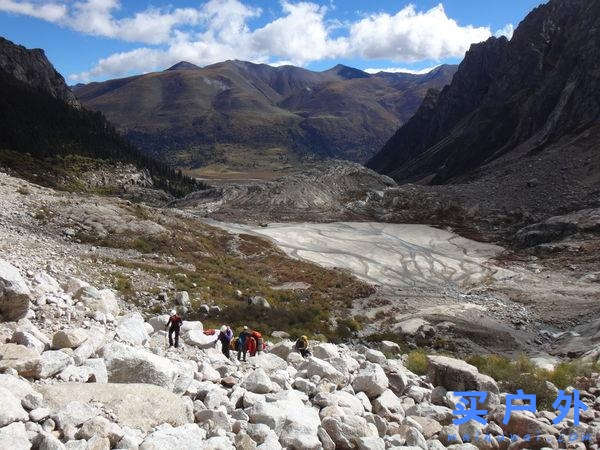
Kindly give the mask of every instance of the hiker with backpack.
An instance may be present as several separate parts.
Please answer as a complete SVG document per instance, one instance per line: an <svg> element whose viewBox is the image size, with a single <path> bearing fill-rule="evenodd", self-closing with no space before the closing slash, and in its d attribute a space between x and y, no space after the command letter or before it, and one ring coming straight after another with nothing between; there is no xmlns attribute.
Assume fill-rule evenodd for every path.
<svg viewBox="0 0 600 450"><path fill-rule="evenodd" d="M250 333L248 327L244 326L242 331L239 335L237 341L237 357L238 361L242 361L241 357L243 353L243 361L246 361L246 357L248 350L248 341L250 338Z"/></svg>
<svg viewBox="0 0 600 450"><path fill-rule="evenodd" d="M254 356L261 353L264 347L263 339L261 333L253 329L250 333L250 347L249 345L250 356Z"/></svg>
<svg viewBox="0 0 600 450"><path fill-rule="evenodd" d="M307 336L303 335L296 341L295 346L296 350L305 358L311 354L309 350L308 349L308 341Z"/></svg>
<svg viewBox="0 0 600 450"><path fill-rule="evenodd" d="M218 339L221 343L222 348L222 352L228 360L230 357L230 344L233 337L233 332L229 326L223 325L220 330L219 334Z"/></svg>
<svg viewBox="0 0 600 450"><path fill-rule="evenodd" d="M173 347L173 343L175 348L178 348L179 342L180 329L182 324L182 318L178 315L175 309L171 311L171 315L165 327L166 330L168 328L169 347ZM174 335L174 343L173 340L173 333Z"/></svg>

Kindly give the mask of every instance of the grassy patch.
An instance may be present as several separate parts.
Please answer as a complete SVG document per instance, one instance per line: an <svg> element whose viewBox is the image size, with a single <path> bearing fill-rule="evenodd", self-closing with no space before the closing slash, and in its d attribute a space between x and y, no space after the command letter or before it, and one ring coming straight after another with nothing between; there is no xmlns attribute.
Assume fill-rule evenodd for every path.
<svg viewBox="0 0 600 450"><path fill-rule="evenodd" d="M31 193L31 191L25 186L20 186L17 188L17 192L22 195L30 195Z"/></svg>
<svg viewBox="0 0 600 450"><path fill-rule="evenodd" d="M406 364L407 369L414 373L418 375L426 375L428 368L428 362L426 353L422 350L418 349L410 352L407 357Z"/></svg>
<svg viewBox="0 0 600 450"><path fill-rule="evenodd" d="M511 360L503 356L493 355L482 356L478 355L467 359L467 362L477 367L480 372L491 376L498 382L502 390L509 392L515 392L519 389L531 394L536 394L538 405L545 409L550 408L556 396L546 384L547 380L560 389L564 389L569 386L577 386L580 377L589 377L591 373L600 369L598 364L583 363L579 361L561 362L551 371L539 368L528 358L524 355L515 360Z"/></svg>
<svg viewBox="0 0 600 450"><path fill-rule="evenodd" d="M268 333L277 330L284 330L296 337L303 334L314 336L321 334L334 341L352 336L363 327L356 319L343 319L337 328L331 329L330 317L343 316L353 299L362 298L372 294L373 288L343 271L322 268L312 263L291 259L269 242L260 238L244 235L237 237L207 226L196 220L165 215L149 215L149 210L143 207L133 206L130 213L139 219L149 217L166 228L166 232L159 235L142 235L112 234L104 238L80 232L77 236L82 242L105 247L137 250L144 254L152 253L167 257L168 263L151 260L112 260L111 262L126 269L138 269L154 275L158 274L171 281L175 289L189 291L192 304L189 319L199 318L207 322L206 326L220 326L223 322L236 327L246 325ZM203 303L219 305L223 310L214 323L202 317L195 311ZM244 298L258 295L266 298L272 308L253 307L237 297L236 290L243 292ZM302 291L276 290L271 288L287 282L306 282L311 288Z"/></svg>
<svg viewBox="0 0 600 450"><path fill-rule="evenodd" d="M124 274L116 272L112 274L113 280L113 285L114 289L118 291L122 296L126 297L130 297L133 295L134 291L133 285L130 278Z"/></svg>

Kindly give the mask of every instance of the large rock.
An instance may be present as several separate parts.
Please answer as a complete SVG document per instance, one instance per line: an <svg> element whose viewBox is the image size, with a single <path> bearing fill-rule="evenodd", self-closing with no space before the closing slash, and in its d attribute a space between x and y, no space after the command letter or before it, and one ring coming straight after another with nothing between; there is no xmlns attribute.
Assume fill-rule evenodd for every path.
<svg viewBox="0 0 600 450"><path fill-rule="evenodd" d="M34 376L38 368L40 356L36 351L20 345L10 343L8 344L0 345L0 371L10 368L15 369L22 377L30 378Z"/></svg>
<svg viewBox="0 0 600 450"><path fill-rule="evenodd" d="M134 312L119 319L116 330L116 336L123 342L136 346L141 346L150 338L146 330L144 319L139 312Z"/></svg>
<svg viewBox="0 0 600 450"><path fill-rule="evenodd" d="M86 307L93 311L97 311L115 316L119 314L120 310L117 298L115 294L112 290L108 289L98 290L88 285L79 289L74 296L75 299L81 300Z"/></svg>
<svg viewBox="0 0 600 450"><path fill-rule="evenodd" d="M203 323L200 321L185 321L185 319L182 323L181 328L181 332L182 334L188 331L193 330L203 331Z"/></svg>
<svg viewBox="0 0 600 450"><path fill-rule="evenodd" d="M189 295L187 291L180 291L175 294L174 299L176 305L185 307L189 307L190 305L190 300Z"/></svg>
<svg viewBox="0 0 600 450"><path fill-rule="evenodd" d="M271 353L287 361L289 355L294 349L294 343L290 341L286 340L281 342L274 345L269 351Z"/></svg>
<svg viewBox="0 0 600 450"><path fill-rule="evenodd" d="M78 364L82 364L86 360L93 356L102 346L104 342L105 334L105 330L98 327L94 327L89 330L88 337L73 353L73 357L77 365Z"/></svg>
<svg viewBox="0 0 600 450"><path fill-rule="evenodd" d="M429 325L429 322L423 319L419 318L411 318L396 324L395 333L407 336L412 336L416 335L418 331L421 327L425 325Z"/></svg>
<svg viewBox="0 0 600 450"><path fill-rule="evenodd" d="M21 450L28 450L32 448L32 445L29 439L25 425L21 422L14 422L10 425L0 428L0 449Z"/></svg>
<svg viewBox="0 0 600 450"><path fill-rule="evenodd" d="M282 430L279 435L279 440L283 447L291 449L319 449L321 445L318 435L318 430L320 426L320 419L317 411L313 408L302 405L294 408L287 413Z"/></svg>
<svg viewBox="0 0 600 450"><path fill-rule="evenodd" d="M177 375L177 369L173 363L168 359L154 354L145 350L128 346L124 344L115 342L103 347L101 351L105 361L108 374L108 379L110 383L146 383L164 387L168 389L172 389Z"/></svg>
<svg viewBox="0 0 600 450"><path fill-rule="evenodd" d="M259 368L247 375L242 384L242 387L247 390L259 394L266 394L270 392L273 388L273 384L270 379L262 368Z"/></svg>
<svg viewBox="0 0 600 450"><path fill-rule="evenodd" d="M498 409L493 416L494 421L499 424L505 433L510 435L515 434L519 436L531 435L531 436L548 434L553 435L558 435L558 430L554 427L532 417L525 412L517 411L512 411L510 417L508 424L503 424L504 412L504 408L498 408Z"/></svg>
<svg viewBox="0 0 600 450"><path fill-rule="evenodd" d="M22 421L24 422L29 420L29 414L24 409L21 404L21 401L7 389L0 387L0 427L3 427L17 421Z"/></svg>
<svg viewBox="0 0 600 450"><path fill-rule="evenodd" d="M88 403L84 403L79 400L67 399L65 404L58 408L54 409L51 418L58 429L64 432L69 432L93 417L97 416L101 412L95 407Z"/></svg>
<svg viewBox="0 0 600 450"><path fill-rule="evenodd" d="M101 416L96 416L83 423L83 424L75 436L78 439L83 439L88 440L95 436L99 436L104 438L108 438L112 446L116 445L120 441L124 434L122 429L116 424Z"/></svg>
<svg viewBox="0 0 600 450"><path fill-rule="evenodd" d="M173 449L200 450L204 449L204 443L207 433L196 424L187 424L174 428L169 424L164 424L156 429L154 432L147 436L140 446L140 450L160 450Z"/></svg>
<svg viewBox="0 0 600 450"><path fill-rule="evenodd" d="M65 446L54 434L46 432L42 432L38 434L38 435L35 441L35 445L38 450L66 450Z"/></svg>
<svg viewBox="0 0 600 450"><path fill-rule="evenodd" d="M31 295L30 291L24 280L21 276L18 269L7 262L6 260L0 259L0 321L16 321L26 316L29 310Z"/></svg>
<svg viewBox="0 0 600 450"><path fill-rule="evenodd" d="M357 392L363 392L371 399L372 399L382 394L388 387L389 383L388 379L380 365L376 364L369 364L359 371L355 379L353 380L352 385L353 389Z"/></svg>
<svg viewBox="0 0 600 450"><path fill-rule="evenodd" d="M515 235L515 242L522 247L528 247L551 242L561 239L578 232L592 232L600 229L600 209L584 209L575 212L560 216L551 217L542 222L533 224L519 230Z"/></svg>
<svg viewBox="0 0 600 450"><path fill-rule="evenodd" d="M193 329L188 331L183 334L183 339L186 344L191 345L197 347L201 349L207 349L212 348L216 345L218 336L217 334L213 335L205 335L202 329Z"/></svg>
<svg viewBox="0 0 600 450"><path fill-rule="evenodd" d="M382 416L388 416L394 414L403 414L404 412L401 401L390 389L386 389L384 392L372 401L373 412Z"/></svg>
<svg viewBox="0 0 600 450"><path fill-rule="evenodd" d="M169 315L164 314L166 315L155 316L149 319L148 323L153 327L154 332L165 330L169 319Z"/></svg>
<svg viewBox="0 0 600 450"><path fill-rule="evenodd" d="M24 346L40 354L47 349L47 345L31 333L23 330L18 330L13 333L11 340L12 344L13 343Z"/></svg>
<svg viewBox="0 0 600 450"><path fill-rule="evenodd" d="M46 272L40 271L34 275L32 280L35 290L41 293L56 293L60 291L60 286L56 279L51 276Z"/></svg>
<svg viewBox="0 0 600 450"><path fill-rule="evenodd" d="M269 303L264 297L260 296L252 296L254 297L250 297L249 301L248 301L251 305L260 307L264 308L268 308L267 309L271 307Z"/></svg>
<svg viewBox="0 0 600 450"><path fill-rule="evenodd" d="M289 448L296 449L316 449L320 448L320 442L317 434L320 421L318 413L316 409L306 406L299 399L290 398L269 402L259 402L247 410L248 415L251 423L258 424L265 424L277 434L282 445Z"/></svg>
<svg viewBox="0 0 600 450"><path fill-rule="evenodd" d="M258 368L262 368L265 372L270 373L274 372L278 370L285 370L289 367L286 361L280 357L274 354L262 352L256 355L253 359L254 366Z"/></svg>
<svg viewBox="0 0 600 450"><path fill-rule="evenodd" d="M58 349L69 348L74 349L78 347L89 338L88 332L84 329L78 328L71 329L61 330L57 332L53 335L52 342L52 349Z"/></svg>
<svg viewBox="0 0 600 450"><path fill-rule="evenodd" d="M312 354L317 358L325 360L332 358L340 357L339 348L335 344L327 343L319 343L321 344L314 345L311 349Z"/></svg>
<svg viewBox="0 0 600 450"><path fill-rule="evenodd" d="M348 392L344 391L337 391L333 393L329 397L333 403L342 408L346 408L350 410L354 414L361 415L364 413L365 409L362 402L360 398ZM369 403L369 408L371 406Z"/></svg>
<svg viewBox="0 0 600 450"><path fill-rule="evenodd" d="M369 423L362 417L354 415L345 415L334 417L327 417L322 420L322 425L336 445L336 448L344 448L342 449L356 448L356 441L361 438L366 437L378 437L378 433L375 425Z"/></svg>
<svg viewBox="0 0 600 450"><path fill-rule="evenodd" d="M479 373L477 368L461 360L438 355L428 355L429 369L428 373L431 383L435 386L442 386L450 391L488 391L496 394L499 392L497 384L491 377Z"/></svg>
<svg viewBox="0 0 600 450"><path fill-rule="evenodd" d="M57 374L75 361L67 354L58 350L50 350L43 353L39 358L37 367L34 373L33 377L37 379L42 379L51 377Z"/></svg>
<svg viewBox="0 0 600 450"><path fill-rule="evenodd" d="M340 386L344 384L347 380L345 375L328 362L311 356L300 366L300 370L306 370L308 377L311 377L317 375L322 379L326 379Z"/></svg>
<svg viewBox="0 0 600 450"><path fill-rule="evenodd" d="M231 432L231 424L227 414L222 411L218 410L204 409L206 410L199 410L194 413L196 423L201 424L201 426L210 424L222 429L227 432Z"/></svg>
<svg viewBox="0 0 600 450"><path fill-rule="evenodd" d="M118 423L123 426L140 429L146 432L159 425L169 423L178 426L193 422L194 418L191 401L185 401L180 397L161 387L147 384L110 384L89 383L85 384L71 383L52 385L41 385L37 388L44 396L49 408L57 411L63 409L73 398L84 403L95 402L101 404L115 415Z"/></svg>
<svg viewBox="0 0 600 450"><path fill-rule="evenodd" d="M35 395L36 393L31 384L26 381L14 376L6 374L0 374L0 388L3 388L11 392L11 394L21 400L30 395Z"/></svg>

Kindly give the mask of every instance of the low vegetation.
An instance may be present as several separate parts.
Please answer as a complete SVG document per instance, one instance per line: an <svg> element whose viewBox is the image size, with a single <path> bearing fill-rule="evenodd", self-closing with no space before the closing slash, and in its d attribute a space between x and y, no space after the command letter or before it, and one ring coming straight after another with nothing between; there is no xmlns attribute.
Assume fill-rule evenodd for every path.
<svg viewBox="0 0 600 450"><path fill-rule="evenodd" d="M412 351L408 353L406 362L406 366L409 370L418 375L426 375L428 367L428 363L427 356L424 350L418 349Z"/></svg>
<svg viewBox="0 0 600 450"><path fill-rule="evenodd" d="M126 272L140 270L169 281L177 291L186 290L190 294L192 309L188 315L188 319L202 319L208 328L227 323L235 327L247 325L268 333L277 330L285 330L295 337L304 334L311 336L322 335L333 341L351 337L361 329L360 321L347 317L347 308L354 299L365 297L373 293L373 288L343 271L322 268L314 264L290 258L268 241L249 235L235 236L208 226L199 221L156 212L141 205L133 205L128 213L141 220L151 219L164 227L167 231L161 234L110 234L104 238L81 230L76 236L81 242L112 248L137 250L142 254L139 258L110 260ZM129 297L134 296L135 282L131 286L131 280L115 274L113 284L115 288ZM217 304L223 309L218 317L208 319L200 316L198 307L203 304ZM273 287L288 282L303 282L311 287L304 290L277 290ZM271 307L265 308L249 304L248 299L254 295L266 298ZM150 290L153 286L139 286L138 290ZM343 318L333 327L335 317ZM242 298L237 295L238 290L242 292Z"/></svg>
<svg viewBox="0 0 600 450"><path fill-rule="evenodd" d="M538 367L526 356L521 356L515 360L496 355L489 355L485 356L473 356L466 361L478 368L480 372L493 377L500 385L502 390L515 393L518 388L529 394L536 394L538 407L550 408L555 399L555 392L546 385L547 380L558 388L563 389L569 386L578 387L583 378L590 377L591 373L600 371L600 366L596 364L586 363L580 361L562 362L557 365L553 371L546 370Z"/></svg>

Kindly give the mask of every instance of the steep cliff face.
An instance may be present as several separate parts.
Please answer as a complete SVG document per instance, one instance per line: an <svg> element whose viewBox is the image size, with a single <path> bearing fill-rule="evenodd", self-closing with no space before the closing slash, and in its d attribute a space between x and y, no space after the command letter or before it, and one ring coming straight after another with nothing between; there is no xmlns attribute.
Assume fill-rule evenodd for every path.
<svg viewBox="0 0 600 450"><path fill-rule="evenodd" d="M533 10L518 27L511 41L501 38L491 38L484 43L473 45L465 57L451 83L437 95L431 92L414 117L398 130L377 155L367 165L400 181L428 181L434 184L445 183L469 173L475 169L519 147L530 153L540 151L567 135L579 133L596 122L600 113L600 3L581 0L554 0Z"/></svg>
<svg viewBox="0 0 600 450"><path fill-rule="evenodd" d="M57 72L47 58L42 49L27 49L10 41L0 37L0 70L11 75L18 80L32 87L46 92L54 97L67 103L73 106L78 106L79 104L75 97L66 84L64 79L61 74Z"/></svg>

